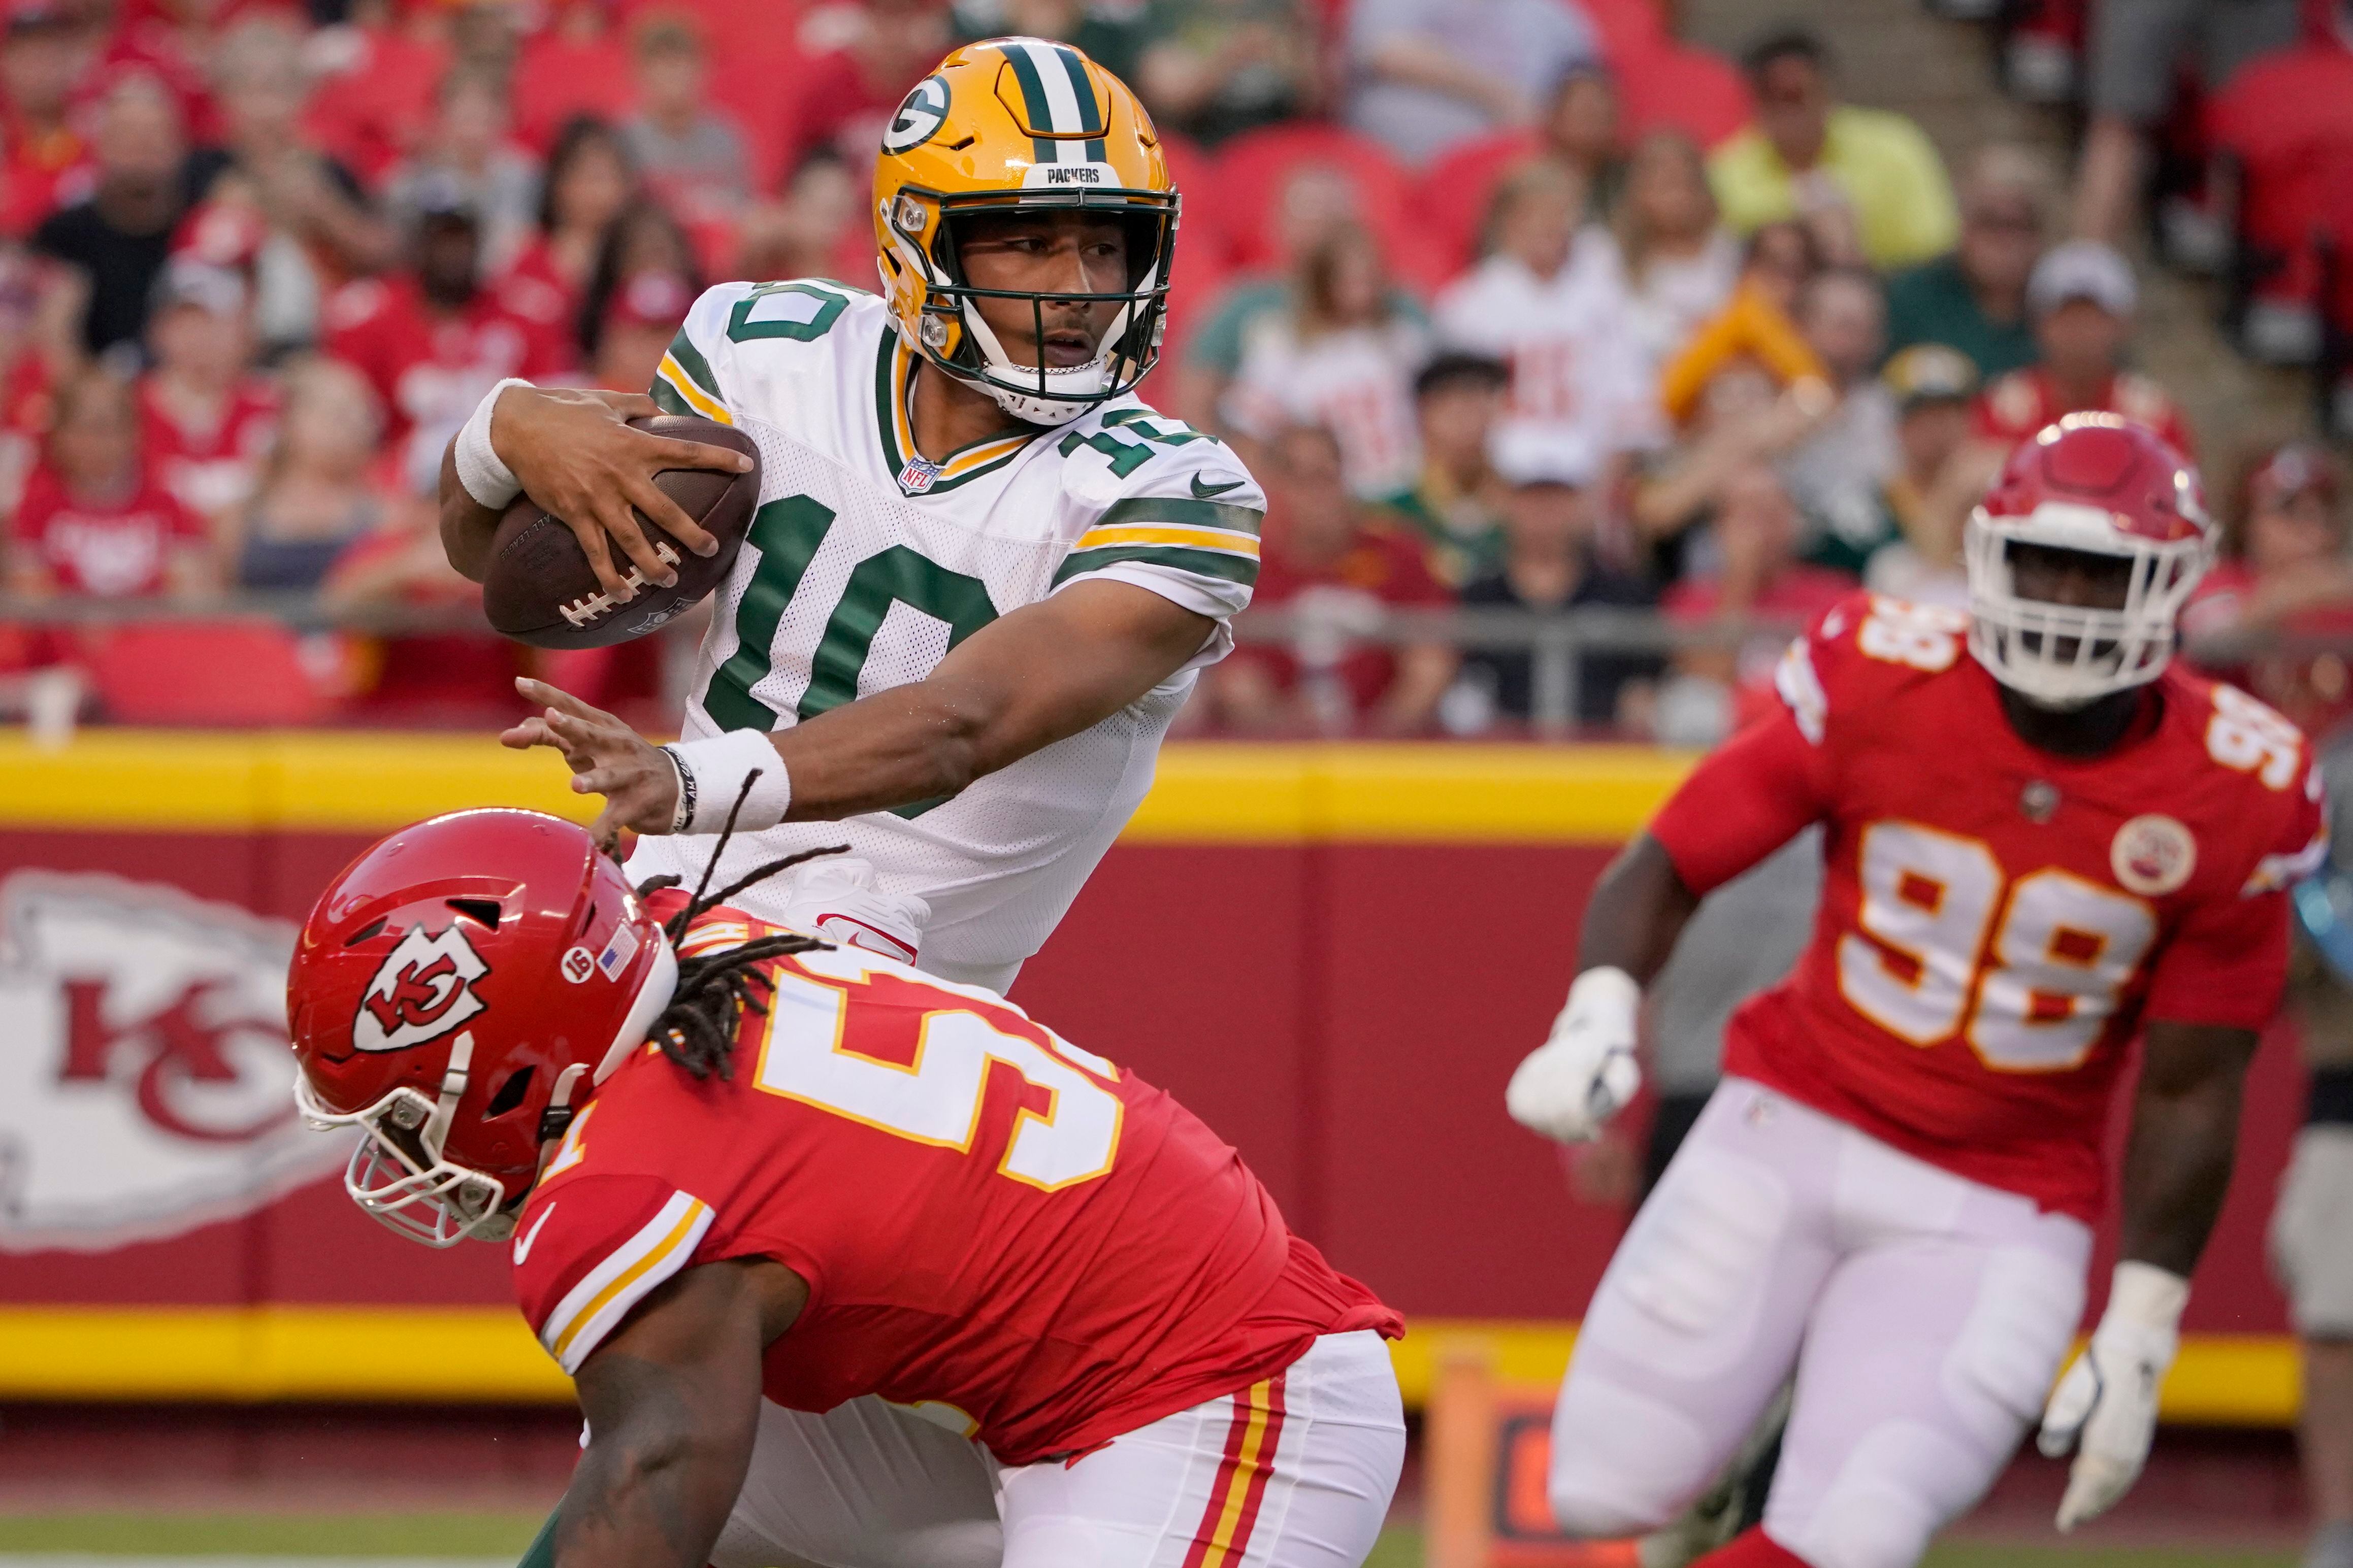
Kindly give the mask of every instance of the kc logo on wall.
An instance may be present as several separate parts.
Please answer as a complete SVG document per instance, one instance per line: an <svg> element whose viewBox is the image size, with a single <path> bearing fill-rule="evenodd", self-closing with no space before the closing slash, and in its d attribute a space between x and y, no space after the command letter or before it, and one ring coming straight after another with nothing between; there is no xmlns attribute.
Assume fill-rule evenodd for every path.
<svg viewBox="0 0 2353 1568"><path fill-rule="evenodd" d="M308 1131L295 1116L290 1091L294 1066L285 1030L284 980L296 927L166 888L101 875L23 870L0 880L0 1250L99 1249L168 1236L261 1207L287 1191L342 1166L350 1141Z"/></svg>

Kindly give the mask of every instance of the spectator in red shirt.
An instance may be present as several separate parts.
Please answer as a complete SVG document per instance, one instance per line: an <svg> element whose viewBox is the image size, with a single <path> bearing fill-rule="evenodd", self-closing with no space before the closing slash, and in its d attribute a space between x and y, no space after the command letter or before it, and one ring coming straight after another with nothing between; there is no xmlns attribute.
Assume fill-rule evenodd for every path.
<svg viewBox="0 0 2353 1568"><path fill-rule="evenodd" d="M75 20L56 0L16 0L6 10L4 34L0 34L0 103L5 103L0 136L5 138L5 192L0 192L0 232L14 237L26 236L55 208L87 195L93 178L87 144L68 117L85 61Z"/></svg>
<svg viewBox="0 0 2353 1568"><path fill-rule="evenodd" d="M41 317L44 302L41 265L16 247L0 247L0 518L14 513L39 453L42 438L53 421L52 390L58 368L76 363L69 351L55 342L55 331L44 332Z"/></svg>
<svg viewBox="0 0 2353 1568"><path fill-rule="evenodd" d="M2009 447L2068 413L2092 411L2121 414L2152 426L2186 457L2195 457L2191 435L2174 403L2153 380L2120 368L2122 353L2133 329L2138 294L2130 265L2115 249L2098 241L2078 240L2054 247L2037 262L2028 282L2027 300L2040 357L2037 364L2000 377L1980 395L1976 427L1980 438Z"/></svg>
<svg viewBox="0 0 2353 1568"><path fill-rule="evenodd" d="M1396 647L1373 639L1385 610L1451 606L1453 597L1430 574L1413 535L1370 526L1365 506L1348 490L1336 437L1324 427L1308 426L1283 430L1264 447L1271 501L1252 605L1293 616L1289 635L1282 643L1247 645L1212 670L1208 697L1223 723L1241 731L1403 734L1426 731L1458 666L1455 650L1438 641L1411 642Z"/></svg>
<svg viewBox="0 0 2353 1568"><path fill-rule="evenodd" d="M248 500L273 437L279 409L278 393L269 382L253 372L249 288L240 273L183 256L166 266L147 330L153 367L136 385L147 460L161 486L215 527Z"/></svg>
<svg viewBox="0 0 2353 1568"><path fill-rule="evenodd" d="M510 280L529 280L552 290L561 300L565 321L575 319L606 236L638 189L635 172L614 128L600 121L584 116L571 121L557 137L546 162L535 230L508 271ZM790 274L757 273L753 276L794 276Z"/></svg>
<svg viewBox="0 0 2353 1568"><path fill-rule="evenodd" d="M548 26L523 41L512 75L513 120L516 134L526 145L549 156L551 167L565 128L583 116L612 123L626 115L636 100L629 50L615 33L607 0L562 0Z"/></svg>
<svg viewBox="0 0 2353 1568"><path fill-rule="evenodd" d="M456 190L443 186L422 191L413 247L415 271L357 280L339 291L326 307L326 349L363 372L387 409L388 437L399 446L400 470L417 494L430 494L437 489L442 450L489 388L506 376L537 377L560 371L567 362L558 313L525 314L509 291L484 288L480 270L480 229L474 215Z"/></svg>
<svg viewBox="0 0 2353 1568"><path fill-rule="evenodd" d="M435 93L450 58L447 8L433 5L391 5L389 0L351 0L344 26L311 35L316 79L304 122L321 147L373 185L420 141L431 118Z"/></svg>
<svg viewBox="0 0 2353 1568"><path fill-rule="evenodd" d="M139 420L130 385L105 371L90 370L59 387L44 463L34 471L11 528L9 582L13 592L33 597L59 593L115 598L201 592L216 582L211 542L204 522L154 482L142 458Z"/></svg>

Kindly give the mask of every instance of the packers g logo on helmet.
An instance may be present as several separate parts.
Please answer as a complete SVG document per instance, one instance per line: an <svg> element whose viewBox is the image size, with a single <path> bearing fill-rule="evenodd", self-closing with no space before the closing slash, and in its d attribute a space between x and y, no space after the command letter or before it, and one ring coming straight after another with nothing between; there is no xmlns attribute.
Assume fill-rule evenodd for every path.
<svg viewBox="0 0 2353 1568"><path fill-rule="evenodd" d="M1034 38L999 38L960 47L910 92L884 133L877 163L874 212L881 281L902 338L944 372L987 394L1017 419L1058 426L1133 389L1158 361L1179 203L1149 116L1125 84L1067 44ZM1127 231L1128 279L1124 290L1081 297L1121 306L1087 363L1064 368L1013 363L977 307L983 298L1027 300L1043 341L1043 305L1075 296L974 288L965 278L957 247L958 219L980 213L1075 210L1118 218Z"/></svg>
<svg viewBox="0 0 2353 1568"><path fill-rule="evenodd" d="M913 89L883 134L881 145L885 153L902 153L922 144L938 130L947 115L949 91L943 79L935 75L925 79Z"/></svg>

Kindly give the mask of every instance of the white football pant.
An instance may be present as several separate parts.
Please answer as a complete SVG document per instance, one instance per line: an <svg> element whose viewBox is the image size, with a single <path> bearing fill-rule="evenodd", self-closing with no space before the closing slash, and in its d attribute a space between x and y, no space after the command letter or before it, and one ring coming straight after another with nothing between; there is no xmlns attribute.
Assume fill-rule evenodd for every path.
<svg viewBox="0 0 2353 1568"><path fill-rule="evenodd" d="M711 1560L714 1568L1356 1568L1371 1550L1385 1520L1406 1445L1400 1401L1388 1351L1377 1333L1326 1335L1277 1377L1155 1421L1071 1460L998 1467L981 1446L878 1398L860 1398L818 1416L764 1403L751 1471Z"/></svg>
<svg viewBox="0 0 2353 1568"><path fill-rule="evenodd" d="M1638 1535L1667 1524L1712 1482L1795 1366L1794 1400L1763 1524L1770 1538L1816 1568L1911 1568L1936 1531L1977 1501L2035 1421L2081 1318L2091 1234L2077 1219L2039 1211L2031 1200L1947 1173L1750 1080L1723 1081L1614 1255L1580 1332L1553 1420L1549 1500L1563 1529L1587 1538Z"/></svg>

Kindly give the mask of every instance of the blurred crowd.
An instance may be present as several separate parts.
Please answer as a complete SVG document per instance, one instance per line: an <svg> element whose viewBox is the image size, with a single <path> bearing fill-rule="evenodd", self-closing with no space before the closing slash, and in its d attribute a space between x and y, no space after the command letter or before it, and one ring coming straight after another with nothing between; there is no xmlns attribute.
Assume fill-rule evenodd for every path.
<svg viewBox="0 0 2353 1568"><path fill-rule="evenodd" d="M1544 675L1527 647L1448 637L1404 610L1519 611L1530 626L1599 609L1652 614L1687 637L1584 647L1573 659L1570 720L1589 730L1704 744L1735 724L1790 627L1857 585L1957 605L1961 523L2008 444L2065 411L2110 408L2149 421L2194 455L2198 443L2165 390L2130 367L2140 280L2121 250L2162 111L2096 115L2076 171L2007 144L1973 149L1953 170L1910 119L1845 101L1834 48L1798 25L1767 26L1736 62L1674 40L1653 0L6 0L0 11L0 491L7 592L19 599L195 599L225 590L307 595L331 617L445 608L448 625L368 635L247 628L227 671L193 630L0 621L0 694L71 668L76 703L111 716L473 722L508 708L523 668L658 721L679 660L667 641L586 655L535 655L463 628L471 590L440 558L431 499L443 444L501 376L642 391L694 295L718 279L819 276L873 285L867 169L881 127L906 90L955 40L1017 32L1071 40L1134 83L1158 121L1185 204L1166 355L1146 396L1243 448L1271 498L1256 604L1277 627L1214 671L1185 721L1197 733L1509 733L1540 716ZM2211 630L2353 622L2334 458L2304 443L2213 484L2232 549L2198 614ZM2305 31L2227 62L2249 73L2327 47L2353 61L2344 11L2306 3ZM2290 704L2337 701L2346 671L2314 658L2242 673Z"/></svg>

